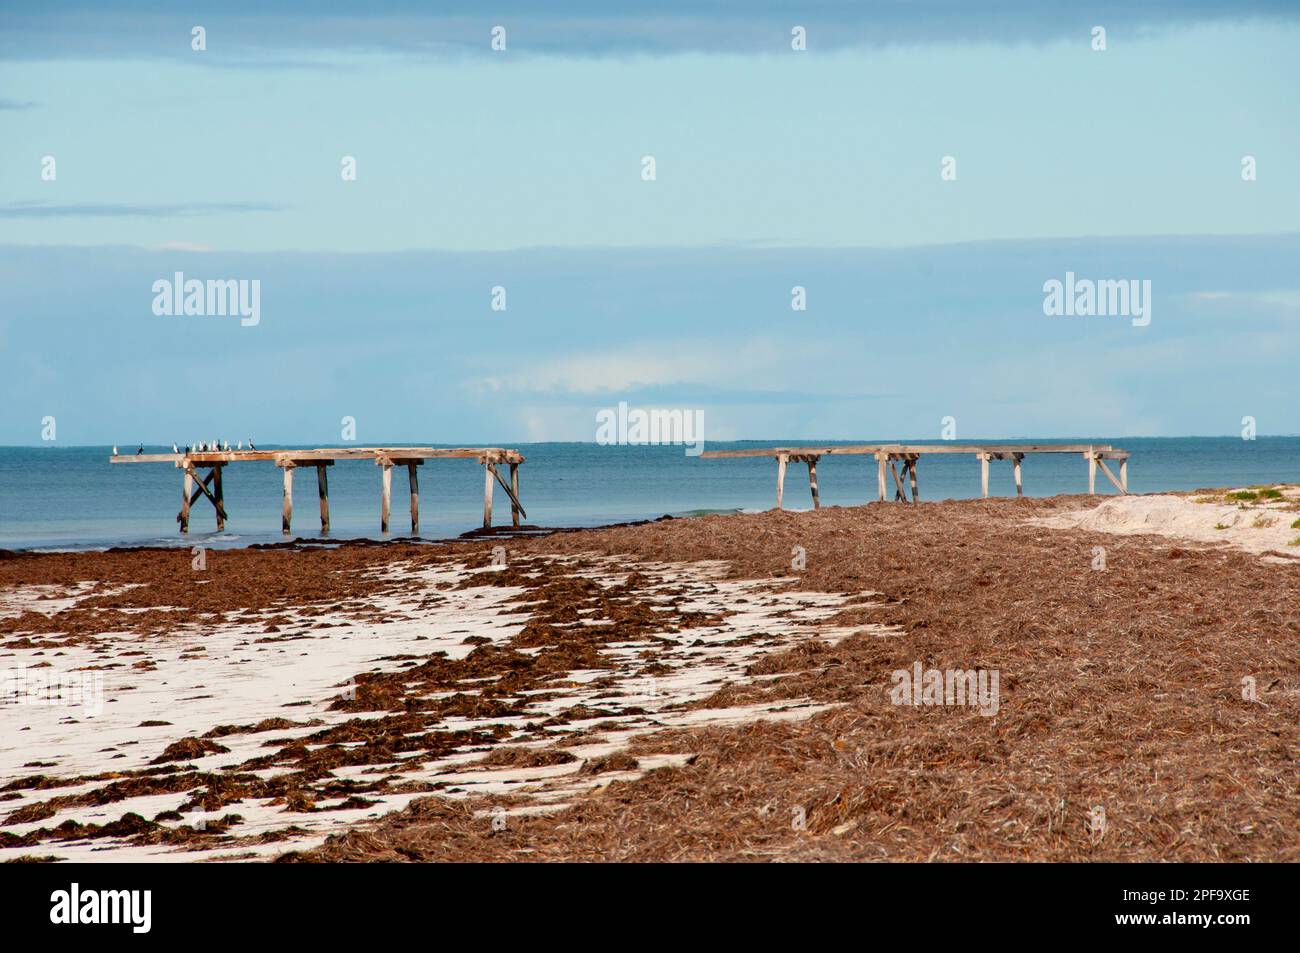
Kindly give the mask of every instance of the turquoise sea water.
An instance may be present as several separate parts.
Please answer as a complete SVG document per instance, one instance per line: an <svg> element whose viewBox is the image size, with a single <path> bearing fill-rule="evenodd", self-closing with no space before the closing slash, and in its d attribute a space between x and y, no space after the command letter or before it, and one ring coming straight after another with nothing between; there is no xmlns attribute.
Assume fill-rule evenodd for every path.
<svg viewBox="0 0 1300 953"><path fill-rule="evenodd" d="M231 464L224 473L227 531L218 537L211 505L202 497L193 507L189 537L179 537L175 520L181 493L181 474L170 464L109 465L110 447L0 447L0 548L73 548L139 544L233 546L280 541L281 472L270 462ZM521 495L531 525L584 526L673 515L765 509L773 506L776 468L771 458L705 460L685 455L681 446L606 446L572 443L511 444L528 458L521 468ZM1131 451L1129 488L1137 493L1300 480L1300 437L1092 438L1034 439L1028 443L1108 443ZM420 471L422 537L447 538L481 526L483 471L473 460L427 461ZM330 471L331 538L379 537L380 471L371 461L339 461ZM865 457L824 457L817 468L823 506L856 505L876 498L875 460ZM972 456L924 457L917 468L922 500L979 496L979 464ZM1087 464L1079 455L1032 455L1024 463L1025 493L1038 496L1087 491ZM300 471L295 484L294 536L320 535L314 470ZM393 471L392 536L407 535L409 524L405 470ZM785 505L792 510L810 507L805 467L793 464L787 479ZM1010 462L991 463L990 493L1014 494ZM709 443L708 450L800 445L798 440ZM496 524L510 523L509 500L498 488L494 501ZM1110 484L1099 474L1098 493L1111 492ZM919 442L882 438L852 442Z"/></svg>

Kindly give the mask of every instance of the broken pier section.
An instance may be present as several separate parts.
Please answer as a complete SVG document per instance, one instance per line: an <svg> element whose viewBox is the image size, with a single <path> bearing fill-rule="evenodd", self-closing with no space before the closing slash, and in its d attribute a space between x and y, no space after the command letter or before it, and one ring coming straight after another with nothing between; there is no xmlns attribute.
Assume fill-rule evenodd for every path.
<svg viewBox="0 0 1300 953"><path fill-rule="evenodd" d="M1022 462L1027 455L1049 453L1079 454L1088 462L1088 493L1095 493L1098 467L1121 494L1127 494L1129 452L1106 445L1060 444L1025 445L921 445L881 444L810 447L769 448L746 450L706 451L700 456L708 458L770 457L777 460L776 508L782 508L785 477L788 463L805 463L808 468L810 489L814 508L821 508L816 472L817 462L822 456L839 455L874 456L877 462L877 492L879 502L887 499L888 477L892 476L895 501L907 501L907 486L910 482L911 502L919 501L917 463L925 454L973 454L980 462L982 497L989 497L989 463L993 460L1009 460L1013 462L1016 496L1023 496ZM1106 464L1106 460L1118 461L1118 477Z"/></svg>
<svg viewBox="0 0 1300 953"><path fill-rule="evenodd" d="M372 460L381 470L381 532L389 533L393 468L406 467L410 496L411 533L419 533L419 497L418 468L430 459L472 459L484 466L484 528L491 528L494 484L499 483L511 501L512 525L519 528L521 518L527 516L519 498L519 466L526 460L516 449L488 448L377 447L373 448L326 448L306 450L249 450L123 455L111 456L110 464L172 463L183 472L182 506L176 518L182 533L188 533L191 507L201 497L206 497L215 509L217 531L224 530L228 515L224 505L223 468L232 463L271 462L283 470L282 533L291 534L294 473L299 468L315 467L322 534L328 534L330 525L328 482L328 469L339 460ZM501 475L500 467L508 467L509 482Z"/></svg>

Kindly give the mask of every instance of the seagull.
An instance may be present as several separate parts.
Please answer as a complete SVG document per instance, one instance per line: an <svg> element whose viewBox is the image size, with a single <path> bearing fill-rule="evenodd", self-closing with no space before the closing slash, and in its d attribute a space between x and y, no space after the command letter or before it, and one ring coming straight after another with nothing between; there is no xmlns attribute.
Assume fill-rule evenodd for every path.
<svg viewBox="0 0 1300 953"><path fill-rule="evenodd" d="M228 441L223 441L223 450L227 452L230 451L230 445Z"/></svg>
<svg viewBox="0 0 1300 953"><path fill-rule="evenodd" d="M242 446L243 442L241 439L237 444L237 450L242 450Z"/></svg>
<svg viewBox="0 0 1300 953"><path fill-rule="evenodd" d="M256 450L256 449L250 437L248 442L249 444L249 449L252 450Z"/></svg>
<svg viewBox="0 0 1300 953"><path fill-rule="evenodd" d="M143 445L140 445L137 451L137 455L141 455L145 452L144 451Z"/></svg>
<svg viewBox="0 0 1300 953"><path fill-rule="evenodd" d="M118 449L117 445L113 445L112 450L112 455L117 457L118 453Z"/></svg>
<svg viewBox="0 0 1300 953"><path fill-rule="evenodd" d="M172 443L173 453L178 453L180 452L176 443Z"/></svg>

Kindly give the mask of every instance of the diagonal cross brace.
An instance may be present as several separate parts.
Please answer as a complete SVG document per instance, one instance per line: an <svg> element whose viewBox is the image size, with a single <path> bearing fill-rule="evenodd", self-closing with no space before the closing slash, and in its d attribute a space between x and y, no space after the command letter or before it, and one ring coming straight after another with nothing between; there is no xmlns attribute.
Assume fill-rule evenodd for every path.
<svg viewBox="0 0 1300 953"><path fill-rule="evenodd" d="M196 482L196 488L189 501L192 505L201 494L207 496L223 521L228 520L228 516L223 505L218 502L208 488L207 484L212 481L217 471L215 467L210 470L207 476L200 479L192 467L187 471ZM182 521L182 516L179 512L176 517L177 522Z"/></svg>
<svg viewBox="0 0 1300 953"><path fill-rule="evenodd" d="M516 508L524 518L528 518L526 512L512 489L501 476L496 464L490 463L487 465L495 477L497 481L507 494Z"/></svg>

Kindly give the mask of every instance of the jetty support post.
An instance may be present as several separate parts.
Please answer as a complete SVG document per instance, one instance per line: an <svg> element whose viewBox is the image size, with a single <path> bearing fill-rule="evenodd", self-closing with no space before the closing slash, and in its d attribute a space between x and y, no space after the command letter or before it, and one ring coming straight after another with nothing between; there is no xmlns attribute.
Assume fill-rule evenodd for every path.
<svg viewBox="0 0 1300 953"><path fill-rule="evenodd" d="M802 457L808 468L810 490L814 509L820 509L820 502L816 471L819 456L815 455Z"/></svg>
<svg viewBox="0 0 1300 953"><path fill-rule="evenodd" d="M327 536L330 530L330 522L327 467L334 465L332 461L316 461L315 465L317 473L317 478L321 525L321 533Z"/></svg>
<svg viewBox="0 0 1300 953"><path fill-rule="evenodd" d="M216 528L218 532L223 532L225 528L226 514L224 508L224 498L222 477L224 464L218 463L212 466L213 498L216 521Z"/></svg>
<svg viewBox="0 0 1300 953"><path fill-rule="evenodd" d="M294 461L284 458L276 459L276 465L283 469L282 533L288 536L291 532L293 504L292 498L293 488L293 473L297 465Z"/></svg>
<svg viewBox="0 0 1300 953"><path fill-rule="evenodd" d="M519 482L519 474L518 470L519 464L516 462L510 462L509 467L510 482L512 493L511 507L512 513L512 526L517 529L520 525Z"/></svg>
<svg viewBox="0 0 1300 953"><path fill-rule="evenodd" d="M381 534L388 534L390 530L391 490L393 461L388 456L381 454L375 457L376 465L381 468Z"/></svg>
<svg viewBox="0 0 1300 953"><path fill-rule="evenodd" d="M194 472L187 459L177 464L184 467L183 474L183 490L181 511L179 517L181 534L189 534L189 518L194 479Z"/></svg>
<svg viewBox="0 0 1300 953"><path fill-rule="evenodd" d="M989 494L989 468L990 454L981 451L977 456L980 462L981 468L981 490L983 498L988 498Z"/></svg>
<svg viewBox="0 0 1300 953"><path fill-rule="evenodd" d="M485 529L490 529L492 525L492 504L494 485L497 478L494 463L486 456L480 459L485 469L484 500L484 516L483 525Z"/></svg>
<svg viewBox="0 0 1300 953"><path fill-rule="evenodd" d="M1094 451L1090 448L1084 455L1088 462L1088 491L1089 495L1095 495L1095 489L1097 466L1097 459Z"/></svg>
<svg viewBox="0 0 1300 953"><path fill-rule="evenodd" d="M1024 457L1024 453L1012 453L1013 462L1014 478L1017 498L1023 496L1022 481L1022 462Z"/></svg>
<svg viewBox="0 0 1300 953"><path fill-rule="evenodd" d="M407 465L410 500L411 533L419 535L419 488L417 467L422 465L424 461L416 460L407 460Z"/></svg>
<svg viewBox="0 0 1300 953"><path fill-rule="evenodd" d="M1123 492L1126 494L1128 493L1128 480L1127 476L1128 456L1125 455L1119 458L1119 463L1120 481Z"/></svg>
<svg viewBox="0 0 1300 953"><path fill-rule="evenodd" d="M907 466L909 473L912 502L919 502L918 482L916 470L916 466L919 459L919 454L907 454Z"/></svg>
<svg viewBox="0 0 1300 953"><path fill-rule="evenodd" d="M878 451L875 455L877 462L878 494L878 502L886 502L886 476L887 454Z"/></svg>
<svg viewBox="0 0 1300 953"><path fill-rule="evenodd" d="M789 454L777 454L777 460L778 466L776 496L776 507L778 510L782 509L783 503L783 490Z"/></svg>

